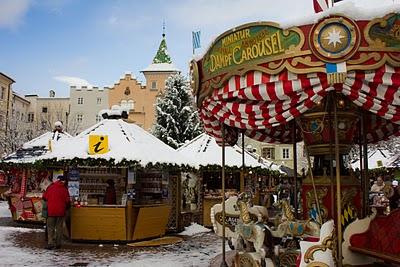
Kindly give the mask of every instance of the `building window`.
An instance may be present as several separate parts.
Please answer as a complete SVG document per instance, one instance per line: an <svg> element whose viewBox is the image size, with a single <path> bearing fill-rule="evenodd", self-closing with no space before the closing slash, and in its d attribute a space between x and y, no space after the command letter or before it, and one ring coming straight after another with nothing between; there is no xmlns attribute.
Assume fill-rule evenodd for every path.
<svg viewBox="0 0 400 267"><path fill-rule="evenodd" d="M262 157L266 158L267 159L275 159L275 149L270 147L266 147L262 148Z"/></svg>
<svg viewBox="0 0 400 267"><path fill-rule="evenodd" d="M96 123L100 122L102 119L103 118L99 115L96 115Z"/></svg>
<svg viewBox="0 0 400 267"><path fill-rule="evenodd" d="M78 114L77 117L77 121L78 123L82 123L83 119L83 114Z"/></svg>
<svg viewBox="0 0 400 267"><path fill-rule="evenodd" d="M101 97L97 97L97 105L100 105L102 102L102 98Z"/></svg>
<svg viewBox="0 0 400 267"><path fill-rule="evenodd" d="M2 86L1 89L1 98L2 100L5 99L5 94L6 88Z"/></svg>
<svg viewBox="0 0 400 267"><path fill-rule="evenodd" d="M129 110L134 110L134 101L133 100L129 100L127 105L128 105Z"/></svg>
<svg viewBox="0 0 400 267"><path fill-rule="evenodd" d="M83 104L83 99L84 98L80 97L78 99L78 104Z"/></svg>
<svg viewBox="0 0 400 267"><path fill-rule="evenodd" d="M128 107L128 102L125 100L121 100L120 105L122 109L127 109Z"/></svg>
<svg viewBox="0 0 400 267"><path fill-rule="evenodd" d="M47 113L48 111L47 107L42 107L42 113Z"/></svg>
<svg viewBox="0 0 400 267"><path fill-rule="evenodd" d="M156 81L152 81L151 84L151 88L152 90L156 90L157 88L157 82Z"/></svg>
<svg viewBox="0 0 400 267"><path fill-rule="evenodd" d="M282 151L282 158L285 159L289 159L289 148L283 148Z"/></svg>
<svg viewBox="0 0 400 267"><path fill-rule="evenodd" d="M126 87L124 94L126 95L130 95L131 92L129 87Z"/></svg>
<svg viewBox="0 0 400 267"><path fill-rule="evenodd" d="M44 130L45 130L47 125L46 121L41 121L41 129Z"/></svg>
<svg viewBox="0 0 400 267"><path fill-rule="evenodd" d="M34 113L28 113L28 122L33 122L34 120Z"/></svg>

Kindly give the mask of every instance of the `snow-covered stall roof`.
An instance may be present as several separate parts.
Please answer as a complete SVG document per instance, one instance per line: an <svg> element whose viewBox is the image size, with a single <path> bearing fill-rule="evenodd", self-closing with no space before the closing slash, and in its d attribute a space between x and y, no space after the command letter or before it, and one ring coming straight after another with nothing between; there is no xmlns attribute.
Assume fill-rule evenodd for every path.
<svg viewBox="0 0 400 267"><path fill-rule="evenodd" d="M180 70L172 63L153 63L141 71L142 72L179 72Z"/></svg>
<svg viewBox="0 0 400 267"><path fill-rule="evenodd" d="M391 157L390 157L388 161L389 161L388 166L386 167L393 168L399 168L400 166L400 155L398 154L396 154Z"/></svg>
<svg viewBox="0 0 400 267"><path fill-rule="evenodd" d="M370 151L368 154L368 167L369 169L373 169L383 167L389 167L390 159L391 158L391 154L388 150L382 149L375 149L377 150ZM359 168L360 170L360 160L358 160L353 162L352 161L351 165L353 169Z"/></svg>
<svg viewBox="0 0 400 267"><path fill-rule="evenodd" d="M59 142L54 147L52 152L44 156L43 159L50 159L55 158L58 160L66 160L75 158L86 159L90 158L111 160L112 158L117 164L123 160L139 162L143 167L150 163L154 164L158 163L187 164L185 158L180 156L176 151L137 125L125 122L121 119L106 119L85 130L78 135L70 139ZM88 151L89 135L107 135L109 151L107 153L90 155Z"/></svg>
<svg viewBox="0 0 400 267"><path fill-rule="evenodd" d="M72 137L71 135L65 132L54 131L52 132L47 132L23 144L21 148L7 156L3 160L4 162L17 163L30 163L35 161L39 159L39 157L45 154L49 151L49 141L51 140L53 145L61 140L64 140Z"/></svg>
<svg viewBox="0 0 400 267"><path fill-rule="evenodd" d="M221 165L222 147L217 144L214 138L204 133L189 142L184 145L177 150L182 156L188 157L188 160L191 160L193 165L197 167L211 165ZM236 145L231 147L226 145L225 150L225 162L226 166L235 167L242 167L242 149ZM279 171L279 165L268 161L264 159L264 163L258 161L258 159L250 154L249 152L245 151L245 166L252 167L259 167L266 168Z"/></svg>

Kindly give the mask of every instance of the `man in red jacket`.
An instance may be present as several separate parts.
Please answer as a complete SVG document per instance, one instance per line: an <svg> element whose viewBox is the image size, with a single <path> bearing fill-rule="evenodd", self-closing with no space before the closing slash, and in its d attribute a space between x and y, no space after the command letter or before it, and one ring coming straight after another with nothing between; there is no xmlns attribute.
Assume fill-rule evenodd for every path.
<svg viewBox="0 0 400 267"><path fill-rule="evenodd" d="M48 215L47 220L47 225L48 245L45 247L48 249L60 248L63 233L62 229L63 225L63 219L65 215L66 209L70 203L70 198L68 190L65 185L66 177L61 175L62 176L58 176L57 181L53 182L46 190L42 197L47 203L47 211Z"/></svg>

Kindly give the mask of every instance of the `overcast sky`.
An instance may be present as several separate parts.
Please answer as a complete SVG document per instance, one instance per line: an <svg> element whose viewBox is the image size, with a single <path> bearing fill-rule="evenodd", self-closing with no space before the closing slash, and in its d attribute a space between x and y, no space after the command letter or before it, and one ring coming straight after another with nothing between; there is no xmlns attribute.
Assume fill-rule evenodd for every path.
<svg viewBox="0 0 400 267"><path fill-rule="evenodd" d="M56 90L56 96L69 96L69 84L103 86L112 85L126 71L132 71L141 81L143 78L139 72L150 64L155 54L161 39L163 19L166 24L167 45L173 61L178 68L187 73L188 63L192 56L191 30L201 30L201 40L202 48L196 52L200 53L217 36L228 29L244 23L263 20L281 22L299 19L313 14L312 0L148 0L98 0L94 1L82 0L0 0L0 71L15 79L14 90L22 94L37 94L41 96L47 96L50 89ZM392 4L400 0L343 0L374 8Z"/></svg>

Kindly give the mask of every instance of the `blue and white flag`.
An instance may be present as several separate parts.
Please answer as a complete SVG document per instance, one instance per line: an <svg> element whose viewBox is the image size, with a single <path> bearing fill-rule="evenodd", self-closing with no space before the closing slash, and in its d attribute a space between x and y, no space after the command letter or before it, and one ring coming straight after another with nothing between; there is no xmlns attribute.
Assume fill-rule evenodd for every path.
<svg viewBox="0 0 400 267"><path fill-rule="evenodd" d="M201 47L200 40L200 31L195 31L197 32L192 32L192 36L193 50Z"/></svg>
<svg viewBox="0 0 400 267"><path fill-rule="evenodd" d="M347 71L346 62L343 62L339 63L326 63L326 73L346 73Z"/></svg>

